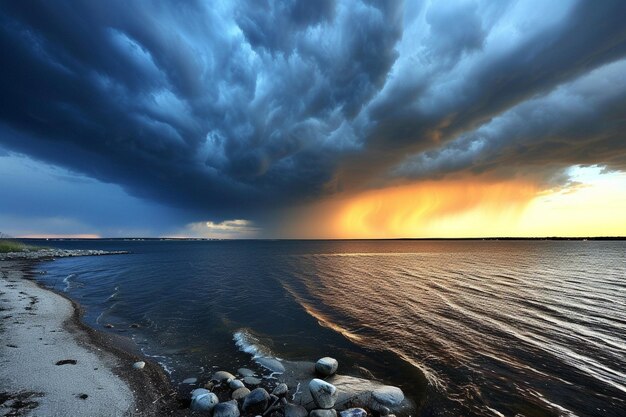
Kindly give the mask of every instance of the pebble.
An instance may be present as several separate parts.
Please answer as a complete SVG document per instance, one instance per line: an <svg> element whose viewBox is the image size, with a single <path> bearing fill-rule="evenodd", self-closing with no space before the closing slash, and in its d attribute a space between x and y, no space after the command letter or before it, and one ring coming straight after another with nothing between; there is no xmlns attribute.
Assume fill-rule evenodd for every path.
<svg viewBox="0 0 626 417"><path fill-rule="evenodd" d="M229 385L230 389L235 390L245 387L244 383L240 380L236 379L232 379L229 383Z"/></svg>
<svg viewBox="0 0 626 417"><path fill-rule="evenodd" d="M307 417L308 415L308 411L303 406L289 403L284 406L284 417Z"/></svg>
<svg viewBox="0 0 626 417"><path fill-rule="evenodd" d="M235 379L234 375L226 371L218 371L213 374L213 375L211 379L215 381L220 382L226 381L230 379Z"/></svg>
<svg viewBox="0 0 626 417"><path fill-rule="evenodd" d="M223 402L215 405L213 409L213 417L240 417L240 412L237 403L238 402L234 400L230 400L232 401Z"/></svg>
<svg viewBox="0 0 626 417"><path fill-rule="evenodd" d="M333 375L337 371L338 367L338 362L336 359L329 357L323 357L316 362L315 367L316 372L324 377Z"/></svg>
<svg viewBox="0 0 626 417"><path fill-rule="evenodd" d="M146 363L143 361L138 361L133 364L133 368L136 369L143 369L145 367Z"/></svg>
<svg viewBox="0 0 626 417"><path fill-rule="evenodd" d="M249 376L243 378L243 382L248 385L257 386L255 385L260 385L262 381L258 378Z"/></svg>
<svg viewBox="0 0 626 417"><path fill-rule="evenodd" d="M256 362L265 368L273 372L284 373L285 369L282 363L276 359L275 358L265 357L261 357L255 359Z"/></svg>
<svg viewBox="0 0 626 417"><path fill-rule="evenodd" d="M278 397L285 396L288 392L288 386L284 383L280 383L273 389L272 394L278 396Z"/></svg>
<svg viewBox="0 0 626 417"><path fill-rule="evenodd" d="M234 390L230 397L234 400L240 400L247 396L251 392L248 388L244 387Z"/></svg>
<svg viewBox="0 0 626 417"><path fill-rule="evenodd" d="M266 390L262 388L257 388L253 390L245 397L242 409L246 414L257 413L263 413L267 409L270 397Z"/></svg>
<svg viewBox="0 0 626 417"><path fill-rule="evenodd" d="M195 411L211 411L219 402L218 397L214 394L203 388L198 388L193 390L191 394L191 409Z"/></svg>
<svg viewBox="0 0 626 417"><path fill-rule="evenodd" d="M329 409L334 406L338 396L337 388L333 385L327 382L320 379L315 378L310 381L309 385L309 389L315 403L319 408L325 409Z"/></svg>
<svg viewBox="0 0 626 417"><path fill-rule="evenodd" d="M349 408L339 413L341 417L367 417L367 411L362 408Z"/></svg>
<svg viewBox="0 0 626 417"><path fill-rule="evenodd" d="M337 417L337 413L336 410L332 409L314 409L316 410L312 410L309 414L309 417Z"/></svg>
<svg viewBox="0 0 626 417"><path fill-rule="evenodd" d="M183 384L195 384L197 382L197 378L195 378L191 377L193 378L188 378L182 381Z"/></svg>
<svg viewBox="0 0 626 417"><path fill-rule="evenodd" d="M401 389L396 387L390 386L383 386L372 391L372 396L375 401L382 405L387 406L395 406L400 404L404 399L404 395Z"/></svg>
<svg viewBox="0 0 626 417"><path fill-rule="evenodd" d="M247 368L239 368L237 372L237 373L243 377L246 377L255 376L255 372Z"/></svg>

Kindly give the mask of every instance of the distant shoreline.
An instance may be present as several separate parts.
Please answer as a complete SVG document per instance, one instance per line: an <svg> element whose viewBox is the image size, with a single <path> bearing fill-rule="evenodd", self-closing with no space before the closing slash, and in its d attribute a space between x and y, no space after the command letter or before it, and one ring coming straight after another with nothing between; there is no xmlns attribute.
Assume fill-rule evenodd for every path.
<svg viewBox="0 0 626 417"><path fill-rule="evenodd" d="M566 237L553 236L549 237L469 237L447 238L414 238L410 237L404 238L341 238L286 238L230 239L200 238L134 237L114 238L108 237L96 238L4 238L5 240L30 241L134 241L202 241L206 242L221 241L626 241L626 236L604 236L582 237Z"/></svg>

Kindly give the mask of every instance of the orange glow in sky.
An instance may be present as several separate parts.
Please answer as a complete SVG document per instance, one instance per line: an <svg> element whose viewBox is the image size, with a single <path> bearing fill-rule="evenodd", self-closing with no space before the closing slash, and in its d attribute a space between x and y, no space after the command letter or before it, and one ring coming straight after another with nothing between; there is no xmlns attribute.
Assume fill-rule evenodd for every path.
<svg viewBox="0 0 626 417"><path fill-rule="evenodd" d="M517 180L502 181L454 180L429 181L369 191L353 196L333 199L299 211L288 221L283 230L295 233L300 237L318 238L435 238L516 236L523 237L560 236L605 236L626 235L626 174L601 175L587 172L575 181L584 181L577 186L556 191L544 191L532 182Z"/></svg>

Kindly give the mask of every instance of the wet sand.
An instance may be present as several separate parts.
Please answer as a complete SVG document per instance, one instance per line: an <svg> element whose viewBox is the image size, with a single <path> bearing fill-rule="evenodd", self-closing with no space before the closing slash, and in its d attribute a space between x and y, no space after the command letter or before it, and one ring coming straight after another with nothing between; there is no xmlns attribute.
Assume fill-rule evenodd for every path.
<svg viewBox="0 0 626 417"><path fill-rule="evenodd" d="M122 348L120 342L111 336L94 330L81 323L81 311L79 306L61 295L43 288L29 278L34 260L1 260L0 268L0 415L57 416L116 416L179 415L183 413L176 404L176 395L160 367ZM132 369L133 362L145 360L147 366L141 370Z"/></svg>

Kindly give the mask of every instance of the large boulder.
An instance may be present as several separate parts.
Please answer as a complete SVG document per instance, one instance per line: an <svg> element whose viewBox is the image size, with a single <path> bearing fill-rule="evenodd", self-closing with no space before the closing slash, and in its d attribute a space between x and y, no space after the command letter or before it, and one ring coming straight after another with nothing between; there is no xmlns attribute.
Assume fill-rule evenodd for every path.
<svg viewBox="0 0 626 417"><path fill-rule="evenodd" d="M336 373L338 366L338 362L336 359L329 357L323 357L316 362L315 367L316 372L320 375L324 377L330 376Z"/></svg>
<svg viewBox="0 0 626 417"><path fill-rule="evenodd" d="M224 402L217 404L213 408L213 417L240 417L240 412L237 403L234 399L230 401Z"/></svg>
<svg viewBox="0 0 626 417"><path fill-rule="evenodd" d="M262 414L267 408L269 404L270 396L266 390L262 388L256 388L249 393L245 398L242 408L243 411L248 414Z"/></svg>
<svg viewBox="0 0 626 417"><path fill-rule="evenodd" d="M211 411L219 402L218 397L213 393L203 388L198 388L193 390L191 394L191 409L195 411Z"/></svg>
<svg viewBox="0 0 626 417"><path fill-rule="evenodd" d="M309 383L309 390L314 401L318 408L327 409L333 408L338 397L337 388L333 385L327 382L320 379L314 378Z"/></svg>

